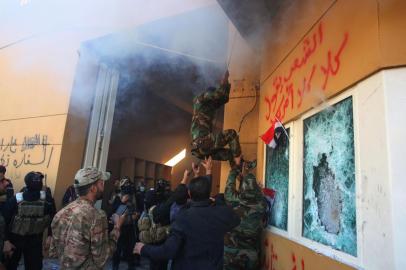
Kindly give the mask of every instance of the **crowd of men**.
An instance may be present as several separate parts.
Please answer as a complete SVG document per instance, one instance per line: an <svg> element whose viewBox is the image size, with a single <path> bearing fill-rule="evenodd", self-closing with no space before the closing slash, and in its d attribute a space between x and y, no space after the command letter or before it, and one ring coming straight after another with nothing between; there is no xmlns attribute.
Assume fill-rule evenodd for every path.
<svg viewBox="0 0 406 270"><path fill-rule="evenodd" d="M1 269L16 269L23 255L25 269L42 269L43 254L52 258L57 258L60 264L60 269L103 269L111 259L113 269L118 269L121 259L127 260L128 269L135 269L139 264L140 256L147 258L151 269L259 269L259 246L266 210L266 203L261 190L249 167L244 165L240 157L235 157L235 167L231 169L226 186L225 193L210 198L212 161L209 157L201 163L205 170L205 175L200 175L200 167L192 164L193 172L186 171L180 184L171 192L169 182L162 180L157 181L156 188L146 189L142 182L135 189L135 183L126 178L118 181L111 198L109 210L105 211L95 207L96 201L102 198L105 181L110 180L110 174L91 167L81 169L76 173L73 186L74 192L68 187L63 200L66 205L56 214L55 204L50 192L43 184L43 175L39 172L30 172L24 178L26 186L21 192L14 195L11 181L5 178L6 169L0 165L0 198L6 196L1 205L0 226L1 232ZM237 189L237 178L240 184Z"/></svg>
<svg viewBox="0 0 406 270"><path fill-rule="evenodd" d="M26 185L19 193L14 194L13 185L5 176L6 168L0 165L0 268L16 269L23 255L25 269L42 269L44 254L59 261L60 269L103 269L111 259L113 270L118 269L122 258L126 261L129 269L136 269L140 262L140 256L149 259L150 270L174 269L213 270L221 269L232 270L260 268L260 240L269 210L269 205L252 171L257 163L243 160L237 132L233 130L227 130L214 134L213 129L213 121L217 110L229 100L230 85L227 70L218 88L209 88L194 99L191 130L192 144L192 154L201 160L201 165L205 170L205 175L200 174L200 165L192 163L192 171L186 170L179 185L172 192L169 182L162 179L158 180L155 187L147 190L142 182L136 183L127 178L115 181L113 191L104 210L95 207L95 203L103 197L105 181L110 180L110 174L93 167L86 167L77 171L72 185L68 187L62 201L63 208L57 213L50 189L43 184L44 175L39 172L29 172L24 179ZM225 193L210 197L212 182L212 160L229 161L231 169L226 184Z"/></svg>

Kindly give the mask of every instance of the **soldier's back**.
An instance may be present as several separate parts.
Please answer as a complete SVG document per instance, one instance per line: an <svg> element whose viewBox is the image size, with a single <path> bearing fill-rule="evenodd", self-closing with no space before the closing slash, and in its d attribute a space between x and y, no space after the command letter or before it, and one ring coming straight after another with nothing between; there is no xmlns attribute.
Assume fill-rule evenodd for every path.
<svg viewBox="0 0 406 270"><path fill-rule="evenodd" d="M104 213L96 208L88 201L81 199L77 199L77 200L68 205L57 213L52 223L53 239L51 249L51 253L52 257L58 257L61 264L62 265L67 268L72 268L82 266L90 256L90 242L93 238L92 233L98 231L91 227L95 224L99 224L98 220L105 219L106 217ZM100 231L106 229L108 228L100 228Z"/></svg>

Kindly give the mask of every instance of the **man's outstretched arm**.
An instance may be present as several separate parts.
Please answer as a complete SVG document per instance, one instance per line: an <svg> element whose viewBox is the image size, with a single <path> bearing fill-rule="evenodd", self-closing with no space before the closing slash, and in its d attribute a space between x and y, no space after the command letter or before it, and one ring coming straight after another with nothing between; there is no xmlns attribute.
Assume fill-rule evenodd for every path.
<svg viewBox="0 0 406 270"><path fill-rule="evenodd" d="M153 259L160 260L165 260L174 259L180 248L183 240L181 233L176 231L176 229L171 231L171 233L164 243L160 245L146 245L140 242L136 243L134 249L134 253L142 256L146 256Z"/></svg>
<svg viewBox="0 0 406 270"><path fill-rule="evenodd" d="M202 102L213 102L220 106L227 103L229 100L229 95L231 86L228 80L229 74L227 70L221 81L220 86L216 89L212 91L205 91L202 96L201 99Z"/></svg>

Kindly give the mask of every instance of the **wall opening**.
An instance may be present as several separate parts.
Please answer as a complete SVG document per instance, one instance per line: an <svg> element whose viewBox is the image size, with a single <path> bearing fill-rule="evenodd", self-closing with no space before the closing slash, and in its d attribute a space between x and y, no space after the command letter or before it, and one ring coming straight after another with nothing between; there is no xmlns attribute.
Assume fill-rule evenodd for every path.
<svg viewBox="0 0 406 270"><path fill-rule="evenodd" d="M185 169L189 169L193 158L190 153L190 129L193 97L208 87L217 85L226 68L228 41L228 20L217 5L140 26L133 30L117 33L91 40L82 45L86 52L95 56L103 67L114 71L118 76L114 101L114 108L106 114L109 122L110 134L101 132L100 124L96 135L108 143L97 144L98 139L93 140L96 144L89 160L101 160L105 159L105 163L92 164L112 172L112 178L117 179L127 176L136 182L144 181L149 187L155 186L156 179L163 178L171 180L173 188L180 181ZM213 194L219 193L220 163L215 162L213 170ZM185 148L187 156L172 168L163 164ZM215 129L222 129L224 111L220 110L216 116ZM105 186L106 197L113 190L113 180ZM88 134L88 150L90 135L95 132L92 118ZM93 112L97 106L95 102L92 108ZM105 105L109 102L98 101ZM99 98L96 93L94 100ZM90 154L86 151L85 158Z"/></svg>

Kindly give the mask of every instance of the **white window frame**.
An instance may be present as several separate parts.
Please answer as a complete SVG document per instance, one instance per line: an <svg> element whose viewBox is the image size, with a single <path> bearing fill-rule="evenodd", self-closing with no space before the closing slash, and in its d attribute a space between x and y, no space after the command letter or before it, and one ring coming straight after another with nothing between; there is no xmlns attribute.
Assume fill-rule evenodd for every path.
<svg viewBox="0 0 406 270"><path fill-rule="evenodd" d="M89 128L84 159L83 166L93 166L102 170L106 170L111 133L113 118L118 87L119 73L114 69L110 69L104 64L100 64L94 100L92 107L92 111Z"/></svg>
<svg viewBox="0 0 406 270"><path fill-rule="evenodd" d="M290 227L292 223L291 220L293 218L291 208L291 199L292 193L291 195L293 180L294 179L292 175L293 169L293 162L294 158L293 157L294 153L293 149L294 147L290 144L295 141L293 139L294 135L293 122L289 122L291 123L284 124L284 128L289 129L289 138L290 136L289 143L289 172L288 201L288 216L287 231L268 224L267 229L271 232L287 238L291 237L290 232L292 231ZM263 158L264 162L263 171L264 187L266 187L266 169L267 153L267 149L268 145L264 144L264 152L263 150L264 156Z"/></svg>
<svg viewBox="0 0 406 270"><path fill-rule="evenodd" d="M289 187L288 218L288 232L268 225L267 230L272 233L279 235L308 248L316 252L340 262L356 268L360 268L362 264L362 259L363 249L362 245L363 241L362 226L361 194L361 179L360 160L358 134L359 132L357 94L354 89L349 89L343 93L312 109L302 115L298 118L284 125L290 128L289 171ZM354 145L355 163L355 195L356 211L357 253L357 258L351 255L315 241L309 239L302 236L303 204L303 121L311 116L316 114L323 110L328 106L333 105L351 96L352 96L353 106ZM266 145L264 145L264 155L263 178L265 182L266 160Z"/></svg>

